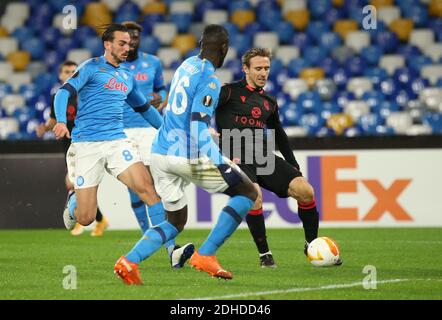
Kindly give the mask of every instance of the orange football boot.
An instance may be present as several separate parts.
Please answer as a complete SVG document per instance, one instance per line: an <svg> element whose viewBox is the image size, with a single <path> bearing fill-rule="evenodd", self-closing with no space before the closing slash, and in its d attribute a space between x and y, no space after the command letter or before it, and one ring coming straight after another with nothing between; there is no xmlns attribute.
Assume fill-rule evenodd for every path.
<svg viewBox="0 0 442 320"><path fill-rule="evenodd" d="M138 264L129 262L124 256L123 256L119 258L114 267L114 273L123 280L124 283L128 285L139 285L143 284L140 275L138 268Z"/></svg>
<svg viewBox="0 0 442 320"><path fill-rule="evenodd" d="M228 279L232 279L232 273L225 270L221 267L216 257L217 256L204 256L199 254L196 250L188 262L197 269L209 273L211 276L228 280Z"/></svg>
<svg viewBox="0 0 442 320"><path fill-rule="evenodd" d="M104 232L104 231L109 225L108 221L104 215L101 222L96 222L96 224L94 229L91 233L91 236L96 237L102 236Z"/></svg>

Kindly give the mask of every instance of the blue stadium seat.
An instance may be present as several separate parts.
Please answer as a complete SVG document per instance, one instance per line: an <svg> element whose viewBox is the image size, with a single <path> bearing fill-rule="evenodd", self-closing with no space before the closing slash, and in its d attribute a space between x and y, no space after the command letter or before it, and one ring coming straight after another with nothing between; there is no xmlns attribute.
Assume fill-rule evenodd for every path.
<svg viewBox="0 0 442 320"><path fill-rule="evenodd" d="M213 1L218 9L227 9L229 5L230 1L231 0L213 0Z"/></svg>
<svg viewBox="0 0 442 320"><path fill-rule="evenodd" d="M322 34L330 31L330 25L325 21L311 21L308 25L306 29L307 36L311 38L317 43L319 43L320 38Z"/></svg>
<svg viewBox="0 0 442 320"><path fill-rule="evenodd" d="M299 120L302 115L296 108L289 107L282 112L281 113L283 116L283 120L282 122L283 126L294 126L299 124Z"/></svg>
<svg viewBox="0 0 442 320"><path fill-rule="evenodd" d="M332 32L323 32L320 36L318 40L318 44L321 48L327 52L341 45L341 38L338 33Z"/></svg>
<svg viewBox="0 0 442 320"><path fill-rule="evenodd" d="M275 23L272 27L272 31L276 32L277 33L279 38L280 44L287 44L291 43L293 36L295 32L292 24L288 22L284 21L280 21L282 22Z"/></svg>
<svg viewBox="0 0 442 320"><path fill-rule="evenodd" d="M368 91L363 93L361 97L362 100L366 102L369 106L371 110L377 110L381 108L381 104L385 101L385 97L383 93L379 91L375 90L371 90L373 91Z"/></svg>
<svg viewBox="0 0 442 320"><path fill-rule="evenodd" d="M302 55L306 62L310 65L315 66L313 65L318 65L326 56L327 52L319 47L315 46L310 46L305 48L302 52Z"/></svg>
<svg viewBox="0 0 442 320"><path fill-rule="evenodd" d="M312 40L308 37L306 33L300 32L294 34L292 41L292 44L297 47L301 50L305 49L304 48L313 44Z"/></svg>
<svg viewBox="0 0 442 320"><path fill-rule="evenodd" d="M331 128L326 127L322 127L316 132L315 136L318 137L327 137L336 136L336 135L335 131Z"/></svg>
<svg viewBox="0 0 442 320"><path fill-rule="evenodd" d="M319 20L323 20L329 13L329 12L332 8L332 1L330 0L312 0L308 1L308 6L311 16L315 19Z"/></svg>
<svg viewBox="0 0 442 320"><path fill-rule="evenodd" d="M82 43L89 37L97 37L97 32L96 34L95 30L88 26L79 26L74 32L71 38L72 38L76 39L75 43Z"/></svg>
<svg viewBox="0 0 442 320"><path fill-rule="evenodd" d="M66 55L56 50L50 50L52 51L47 51L44 58L44 62L48 68L48 71L53 72L58 72L58 67L63 61L65 56Z"/></svg>
<svg viewBox="0 0 442 320"><path fill-rule="evenodd" d="M232 72L235 79L241 77L242 75L242 64L240 60L238 59L232 59L226 63L224 67L229 69Z"/></svg>
<svg viewBox="0 0 442 320"><path fill-rule="evenodd" d="M252 9L252 8L249 2L245 0L238 0L234 1L231 1L228 5L228 9L230 16L234 11L239 10L247 10Z"/></svg>
<svg viewBox="0 0 442 320"><path fill-rule="evenodd" d="M151 54L156 54L158 50L160 47L160 43L159 39L154 36L143 36L140 43L140 50Z"/></svg>
<svg viewBox="0 0 442 320"><path fill-rule="evenodd" d="M338 20L342 19L346 16L345 9L343 8L338 8L334 7L328 11L326 15L324 20L330 25L334 25L334 23Z"/></svg>
<svg viewBox="0 0 442 320"><path fill-rule="evenodd" d="M332 78L336 71L339 67L339 65L338 61L337 61L331 57L327 56L329 57L325 57L318 65L319 67L323 69L326 75L326 77Z"/></svg>
<svg viewBox="0 0 442 320"><path fill-rule="evenodd" d="M141 12L139 6L136 4L132 2L126 1L118 8L118 12L125 12L130 13L134 15L140 15ZM138 16L135 20L136 22L137 20Z"/></svg>
<svg viewBox="0 0 442 320"><path fill-rule="evenodd" d="M427 56L421 55L417 56L413 56L408 58L407 60L407 64L411 70L412 70L417 73L420 73L421 70L424 66L432 64L433 62L431 58Z"/></svg>
<svg viewBox="0 0 442 320"><path fill-rule="evenodd" d="M299 120L299 124L307 130L309 135L314 135L323 127L325 123L324 119L323 119L316 114L311 113L309 114L305 114L301 116Z"/></svg>
<svg viewBox="0 0 442 320"><path fill-rule="evenodd" d="M367 68L364 72L364 77L366 77L370 78L376 89L377 87L377 90L380 86L381 81L382 81L388 78L388 74L386 70L382 68L378 67L373 67L375 68Z"/></svg>
<svg viewBox="0 0 442 320"><path fill-rule="evenodd" d="M339 113L342 112L342 107L335 101L326 101L322 103L322 107L320 111L319 112L320 116L325 120L326 120L333 114Z"/></svg>
<svg viewBox="0 0 442 320"><path fill-rule="evenodd" d="M215 2L210 1L206 1L202 0L204 1L200 1L195 4L194 21L202 21L203 18L205 13L207 10L216 9L217 7L215 3Z"/></svg>
<svg viewBox="0 0 442 320"><path fill-rule="evenodd" d="M361 116L358 120L357 125L361 128L363 133L366 135L376 135L377 133L376 127L384 125L385 121L379 114L373 113L369 113L371 114L366 114Z"/></svg>
<svg viewBox="0 0 442 320"><path fill-rule="evenodd" d="M43 59L45 54L45 47L44 43L40 40L40 38L35 37L33 38L28 40L22 43L22 45L21 49L27 51L31 54L32 59L39 60Z"/></svg>
<svg viewBox="0 0 442 320"><path fill-rule="evenodd" d="M35 33L34 29L30 27L22 26L23 27L19 27L14 30L11 35L18 40L20 44L34 37Z"/></svg>
<svg viewBox="0 0 442 320"><path fill-rule="evenodd" d="M362 75L364 71L367 67L367 63L364 58L363 58L359 56L353 56L346 61L345 66L346 71L348 72L351 77L358 76Z"/></svg>
<svg viewBox="0 0 442 320"><path fill-rule="evenodd" d="M10 94L13 92L12 86L9 84L0 82L0 101L5 95Z"/></svg>
<svg viewBox="0 0 442 320"><path fill-rule="evenodd" d="M346 137L355 137L363 135L363 130L358 127L359 126L355 126L353 127L345 128L343 134Z"/></svg>
<svg viewBox="0 0 442 320"><path fill-rule="evenodd" d="M188 13L176 13L171 15L171 21L176 24L179 33L187 33L192 23L192 15Z"/></svg>
<svg viewBox="0 0 442 320"><path fill-rule="evenodd" d="M341 67L338 67L335 72L332 76L333 79L336 84L338 89L345 89L350 76L349 72L345 69Z"/></svg>
<svg viewBox="0 0 442 320"><path fill-rule="evenodd" d="M62 36L60 31L58 28L50 27L49 28L45 30L45 32L41 35L46 45L46 48L54 49L58 49L57 48L56 46L58 41Z"/></svg>
<svg viewBox="0 0 442 320"><path fill-rule="evenodd" d="M78 42L74 37L61 37L57 42L57 46L56 48L57 52L64 56L68 53L69 50L74 49L79 47L79 43Z"/></svg>
<svg viewBox="0 0 442 320"><path fill-rule="evenodd" d="M19 90L18 92L25 98L26 102L33 99L41 93L37 91L37 87L35 84L31 83L29 84L24 84L20 85Z"/></svg>
<svg viewBox="0 0 442 320"><path fill-rule="evenodd" d="M423 124L425 124L431 127L434 134L435 133L442 134L442 114L440 113L429 113L431 112L424 114L423 119Z"/></svg>
<svg viewBox="0 0 442 320"><path fill-rule="evenodd" d="M271 62L270 74L269 75L272 79L276 79L277 74L279 74L284 67L284 64L281 59L277 58L273 58Z"/></svg>
<svg viewBox="0 0 442 320"><path fill-rule="evenodd" d="M260 11L257 16L257 20L266 30L270 30L272 29L272 25L277 21L279 21L283 20L280 10L271 10L267 11Z"/></svg>
<svg viewBox="0 0 442 320"><path fill-rule="evenodd" d="M338 91L333 99L333 101L337 103L340 108L343 109L348 102L351 101L356 100L355 95L351 92L345 91L341 90L343 91Z"/></svg>
<svg viewBox="0 0 442 320"><path fill-rule="evenodd" d="M381 47L377 45L373 45L366 47L362 48L360 54L367 62L369 66L377 66L382 55L383 55L383 51Z"/></svg>
<svg viewBox="0 0 442 320"><path fill-rule="evenodd" d="M256 11L258 16L264 12L275 11L279 11L280 9L278 2L274 0L262 0L260 1L259 1L255 8Z"/></svg>
<svg viewBox="0 0 442 320"><path fill-rule="evenodd" d="M285 110L288 106L289 103L291 102L290 95L286 93L279 91L281 92L276 93L276 95L275 95L278 105L279 110L281 111Z"/></svg>
<svg viewBox="0 0 442 320"><path fill-rule="evenodd" d="M386 119L392 112L396 112L400 110L400 106L394 101L389 101L387 100L382 102L378 109L372 110L372 111L380 116L384 119Z"/></svg>
<svg viewBox="0 0 442 320"><path fill-rule="evenodd" d="M230 38L230 46L234 47L237 51L238 55L242 55L243 54L251 47L252 43L252 38L245 34L239 33Z"/></svg>
<svg viewBox="0 0 442 320"><path fill-rule="evenodd" d="M376 44L378 44L382 49L385 53L390 53L395 51L399 43L398 37L397 37L396 33L388 31L383 31L376 34L375 39Z"/></svg>
<svg viewBox="0 0 442 320"><path fill-rule="evenodd" d="M256 33L265 31L265 29L262 25L257 22L252 22L244 27L244 29L243 33L252 38L254 37Z"/></svg>
<svg viewBox="0 0 442 320"><path fill-rule="evenodd" d="M300 93L296 101L296 105L298 109L303 111L303 113L315 113L319 114L319 113L322 108L322 104L321 99L317 91L307 91L305 92Z"/></svg>
<svg viewBox="0 0 442 320"><path fill-rule="evenodd" d="M402 9L403 16L406 18L410 18L412 19L414 23L414 27L420 28L425 27L428 23L428 8L426 8L420 5L412 5L410 6L403 6Z"/></svg>
<svg viewBox="0 0 442 320"><path fill-rule="evenodd" d="M400 84L401 87L404 88L408 87L411 82L419 76L419 74L412 69L410 69L406 67L403 67L396 69L393 75L393 79Z"/></svg>
<svg viewBox="0 0 442 320"><path fill-rule="evenodd" d="M363 7L356 5L357 6L352 6L349 8L348 9L348 14L349 18L357 22L359 26L362 26L363 21L366 15L366 14L363 13Z"/></svg>
<svg viewBox="0 0 442 320"><path fill-rule="evenodd" d="M417 57L421 55L421 52L419 48L413 45L407 44L403 45L400 45L397 50L397 54L398 53L404 56L405 59L407 60L411 58Z"/></svg>
<svg viewBox="0 0 442 320"><path fill-rule="evenodd" d="M151 33L155 24L161 22L165 22L165 16L161 14L148 14L150 15L145 15L143 19L140 23L143 28L143 34L147 35Z"/></svg>
<svg viewBox="0 0 442 320"><path fill-rule="evenodd" d="M62 12L64 7L67 5L69 5L73 2L69 0L50 0L48 1L51 6L55 12ZM77 3L75 3L75 6L77 6ZM77 13L78 15L78 12Z"/></svg>
<svg viewBox="0 0 442 320"><path fill-rule="evenodd" d="M298 77L300 72L304 69L310 66L309 62L302 58L297 58L290 60L290 61L287 66L288 75L291 77Z"/></svg>
<svg viewBox="0 0 442 320"><path fill-rule="evenodd" d="M379 87L379 88L384 95L388 98L391 98L397 94L400 89L399 86L399 84L391 78L388 78L380 82Z"/></svg>
<svg viewBox="0 0 442 320"><path fill-rule="evenodd" d="M127 21L137 21L139 16L138 14L127 11L126 12L122 11L117 11L113 20L117 23L121 23Z"/></svg>
<svg viewBox="0 0 442 320"><path fill-rule="evenodd" d="M349 9L356 7L364 7L364 6L369 4L369 1L367 0L345 0L344 3L344 8L348 10L347 11L349 11Z"/></svg>
<svg viewBox="0 0 442 320"><path fill-rule="evenodd" d="M101 56L104 52L102 40L99 38L95 36L95 37L87 37L83 43L83 47L89 50L91 53L93 57Z"/></svg>

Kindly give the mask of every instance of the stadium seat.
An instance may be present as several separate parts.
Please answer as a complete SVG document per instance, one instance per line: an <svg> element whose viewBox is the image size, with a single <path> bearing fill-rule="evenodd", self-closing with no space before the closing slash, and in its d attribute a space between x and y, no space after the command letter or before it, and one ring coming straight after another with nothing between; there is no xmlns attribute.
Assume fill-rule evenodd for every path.
<svg viewBox="0 0 442 320"><path fill-rule="evenodd" d="M390 54L386 55L383 55L380 60L379 63L379 67L380 67L386 70L389 75L392 75L397 68L402 68L405 64L405 60L403 56L402 55L394 54Z"/></svg>
<svg viewBox="0 0 442 320"><path fill-rule="evenodd" d="M327 52L317 46L309 46L305 48L304 49L302 55L307 63L310 65L315 66L319 64L326 57L327 53Z"/></svg>
<svg viewBox="0 0 442 320"><path fill-rule="evenodd" d="M318 66L324 70L326 77L327 77L331 78L336 71L338 69L339 65L338 61L330 57L327 57L321 61Z"/></svg>
<svg viewBox="0 0 442 320"><path fill-rule="evenodd" d="M386 118L386 122L387 126L393 128L396 134L406 134L406 133L412 125L412 118L408 112L403 111L401 112L393 112Z"/></svg>
<svg viewBox="0 0 442 320"><path fill-rule="evenodd" d="M298 48L290 45L291 46L288 45L284 46L279 46L276 51L275 57L281 60L285 66L293 59L298 58L300 54Z"/></svg>
<svg viewBox="0 0 442 320"><path fill-rule="evenodd" d="M315 82L315 83L313 87L314 91L318 92L322 101L330 101L335 95L337 89L336 85L333 81L332 79L320 79Z"/></svg>
<svg viewBox="0 0 442 320"><path fill-rule="evenodd" d="M169 8L169 12L172 14L179 13L187 13L192 14L194 10L194 3L190 1L172 1L170 4Z"/></svg>
<svg viewBox="0 0 442 320"><path fill-rule="evenodd" d="M247 0L238 0L236 1L229 1L228 8L229 13L231 14L236 11L241 10L248 10L252 9L252 4Z"/></svg>
<svg viewBox="0 0 442 320"><path fill-rule="evenodd" d="M430 87L430 83L428 79L419 78L418 76L418 78L414 78L410 83L409 81L408 87L407 89L412 92L415 96L418 96L423 89Z"/></svg>
<svg viewBox="0 0 442 320"><path fill-rule="evenodd" d="M317 81L324 78L325 77L325 73L323 69L319 68L305 68L300 72L299 76L306 81L310 88L312 88L316 81Z"/></svg>
<svg viewBox="0 0 442 320"><path fill-rule="evenodd" d="M294 30L293 26L289 22L283 21L280 22L275 24L275 25L272 29L273 31L277 33L279 40L280 43L285 44L289 44L292 40L294 34Z"/></svg>
<svg viewBox="0 0 442 320"><path fill-rule="evenodd" d="M24 2L11 2L6 4L5 13L6 16L12 16L16 19L18 19L24 21L29 18L30 12L30 7L28 3Z"/></svg>
<svg viewBox="0 0 442 320"><path fill-rule="evenodd" d="M231 47L230 46L226 56L224 60L226 64L227 63L233 60L237 61L241 63L239 59L237 57L237 50L235 48Z"/></svg>
<svg viewBox="0 0 442 320"><path fill-rule="evenodd" d="M15 71L25 71L26 68L30 61L30 56L29 52L25 51L17 51L9 54L8 53L7 59L10 63Z"/></svg>
<svg viewBox="0 0 442 320"><path fill-rule="evenodd" d="M432 129L430 126L423 124L412 124L407 130L405 135L412 136L431 135L432 133Z"/></svg>
<svg viewBox="0 0 442 320"><path fill-rule="evenodd" d="M310 135L316 135L317 132L324 126L325 120L318 116L318 115L311 113L307 114L305 114L300 117L299 122L300 126L301 126L307 130L309 136Z"/></svg>
<svg viewBox="0 0 442 320"><path fill-rule="evenodd" d="M320 35L318 42L318 44L321 48L326 50L327 52L331 50L340 46L341 44L341 38L338 33L332 32L325 32Z"/></svg>
<svg viewBox="0 0 442 320"><path fill-rule="evenodd" d="M311 1L308 1L308 4L310 12L312 16L315 20L320 20L324 19L333 8L332 6L332 2L329 0L315 0Z"/></svg>
<svg viewBox="0 0 442 320"><path fill-rule="evenodd" d="M192 23L192 15L188 13L176 13L171 15L171 22L173 22L177 27L178 32L181 33L187 33Z"/></svg>
<svg viewBox="0 0 442 320"><path fill-rule="evenodd" d="M419 100L424 103L427 109L434 112L438 112L442 113L442 88L424 88L426 89L422 90L419 96Z"/></svg>
<svg viewBox="0 0 442 320"><path fill-rule="evenodd" d="M327 120L327 127L332 129L336 135L342 135L345 129L349 128L353 126L353 120L351 116L347 114L341 113L337 113L339 114L332 114Z"/></svg>
<svg viewBox="0 0 442 320"><path fill-rule="evenodd" d="M169 68L172 62L181 58L181 55L179 50L175 48L169 47L163 47L158 50L157 55L160 59L162 63L165 68Z"/></svg>
<svg viewBox="0 0 442 320"><path fill-rule="evenodd" d="M319 114L319 113L322 108L322 103L318 92L314 91L307 91L300 93L296 100L296 108L302 112L303 114L306 113L312 113Z"/></svg>
<svg viewBox="0 0 442 320"><path fill-rule="evenodd" d="M172 43L172 47L177 49L180 51L181 55L185 55L189 51L195 48L197 43L197 41L193 34L178 34L174 39Z"/></svg>
<svg viewBox="0 0 442 320"><path fill-rule="evenodd" d="M430 29L414 29L411 33L410 37L409 42L410 45L414 45L422 50L426 47L433 45L434 41L434 32Z"/></svg>
<svg viewBox="0 0 442 320"><path fill-rule="evenodd" d="M272 30L275 24L283 20L280 10L272 10L274 9L267 11L260 11L257 16L257 21L265 31Z"/></svg>
<svg viewBox="0 0 442 320"><path fill-rule="evenodd" d="M83 47L88 50L91 54L92 58L93 57L101 56L104 52L103 44L101 39L95 36L95 37L87 37L83 43Z"/></svg>
<svg viewBox="0 0 442 320"><path fill-rule="evenodd" d="M430 82L430 84L435 85L438 80L438 79L442 77L442 64L432 64L430 65L425 65L421 70L421 77L424 78L428 79Z"/></svg>
<svg viewBox="0 0 442 320"><path fill-rule="evenodd" d="M228 13L224 10L214 10L210 9L212 10L207 10L204 14L203 18L203 22L207 24L222 24L228 22Z"/></svg>
<svg viewBox="0 0 442 320"><path fill-rule="evenodd" d="M357 76L361 76L366 68L367 64L363 57L359 56L353 56L348 59L345 63L345 68L349 75L354 77Z"/></svg>
<svg viewBox="0 0 442 320"><path fill-rule="evenodd" d="M147 15L156 14L165 15L167 11L167 7L166 3L160 2L150 2L146 4L145 4L142 11L144 13L143 14Z"/></svg>
<svg viewBox="0 0 442 320"><path fill-rule="evenodd" d="M432 128L432 132L435 133L441 134L442 132L442 117L441 113L440 113L429 112L425 114L423 118L423 124L425 124L431 127Z"/></svg>
<svg viewBox="0 0 442 320"><path fill-rule="evenodd" d="M11 117L7 117L5 118L0 118L0 139L7 139L9 135L19 132L19 124L17 119Z"/></svg>
<svg viewBox="0 0 442 320"><path fill-rule="evenodd" d="M103 0L100 2L103 2L110 11L115 12L118 10L121 10L121 6L124 2L124 0Z"/></svg>
<svg viewBox="0 0 442 320"><path fill-rule="evenodd" d="M335 22L333 31L339 34L344 41L346 37L349 32L356 31L358 30L358 23L354 20L346 19L348 20L342 19Z"/></svg>
<svg viewBox="0 0 442 320"><path fill-rule="evenodd" d="M359 53L362 49L369 46L370 44L370 37L369 33L362 31L352 31L347 34L347 35L345 39L345 45L348 47L353 49L354 51Z"/></svg>
<svg viewBox="0 0 442 320"><path fill-rule="evenodd" d="M285 12L284 19L287 21L291 23L296 30L304 30L307 26L309 22L310 18L308 9L300 9L298 10L291 10L286 13Z"/></svg>
<svg viewBox="0 0 442 320"><path fill-rule="evenodd" d="M399 44L399 40L397 35L393 32L387 31L380 31L382 32L378 32L375 36L375 43L380 46L385 53L391 53L396 51Z"/></svg>
<svg viewBox="0 0 442 320"><path fill-rule="evenodd" d="M75 62L78 64L80 64L86 60L92 58L92 56L91 52L87 49L71 49L67 54L67 60L70 60Z"/></svg>
<svg viewBox="0 0 442 320"><path fill-rule="evenodd" d="M306 9L307 7L307 1L305 0L284 0L282 6L282 11L283 15L292 10Z"/></svg>
<svg viewBox="0 0 442 320"><path fill-rule="evenodd" d="M395 20L400 18L401 16L400 8L395 6L383 6L377 10L377 15L379 20L382 21L388 26Z"/></svg>
<svg viewBox="0 0 442 320"><path fill-rule="evenodd" d="M9 37L3 37L5 38L0 38L0 54L5 57L10 53L18 50L18 42L15 38Z"/></svg>
<svg viewBox="0 0 442 320"><path fill-rule="evenodd" d="M429 14L432 16L442 18L442 2L439 0L431 0L429 6Z"/></svg>
<svg viewBox="0 0 442 320"><path fill-rule="evenodd" d="M426 56L421 55L417 56L409 57L407 60L407 64L409 67L409 68L418 73L420 73L423 67L429 65L433 64L433 62L431 58Z"/></svg>
<svg viewBox="0 0 442 320"><path fill-rule="evenodd" d="M284 129L288 137L304 137L308 135L308 131L303 127L299 126L286 126Z"/></svg>
<svg viewBox="0 0 442 320"><path fill-rule="evenodd" d="M306 92L308 89L308 84L304 79L296 78L292 78L285 81L283 88L283 92L288 93L293 101L295 101L302 92Z"/></svg>
<svg viewBox="0 0 442 320"><path fill-rule="evenodd" d="M414 22L415 26L419 28L424 27L428 22L428 8L418 5L412 5L408 6L402 6L403 16L407 18L411 18Z"/></svg>
<svg viewBox="0 0 442 320"><path fill-rule="evenodd" d="M364 48L360 51L360 54L363 59L371 66L377 66L381 57L383 53L382 49L378 46L376 45L372 45Z"/></svg>
<svg viewBox="0 0 442 320"><path fill-rule="evenodd" d="M255 13L254 11L250 10L235 10L232 15L230 19L232 23L236 25L240 30L244 30L245 26L255 21L256 20Z"/></svg>
<svg viewBox="0 0 442 320"><path fill-rule="evenodd" d="M365 101L359 100L351 100L346 103L343 108L343 112L346 114L350 115L353 121L357 122L362 115L366 115L370 113L370 109L368 105Z"/></svg>
<svg viewBox="0 0 442 320"><path fill-rule="evenodd" d="M9 62L5 61L0 61L0 84L2 80L3 81L6 81L13 71L13 67Z"/></svg>
<svg viewBox="0 0 442 320"><path fill-rule="evenodd" d="M371 0L370 3L372 5L376 7L376 9L379 9L385 7L391 6L395 3L394 2L393 0Z"/></svg>
<svg viewBox="0 0 442 320"><path fill-rule="evenodd" d="M347 86L347 91L354 93L354 94L357 99L361 98L365 92L369 92L373 89L373 85L370 79L365 77L355 77L357 78L352 78L348 81Z"/></svg>
<svg viewBox="0 0 442 320"><path fill-rule="evenodd" d="M12 113L16 110L20 108L25 108L25 100L23 96L19 94L9 94L4 96L1 100L0 107L6 111L7 115L12 115ZM18 92L18 87L17 90Z"/></svg>
<svg viewBox="0 0 442 320"><path fill-rule="evenodd" d="M99 34L101 30L99 26L112 23L112 15L108 8L104 3L96 2L88 3L85 8L85 12L81 20L85 24L91 27L97 31Z"/></svg>
<svg viewBox="0 0 442 320"><path fill-rule="evenodd" d="M345 46L342 46L332 49L331 56L335 59L341 64L343 64L356 54L355 53L354 50Z"/></svg>
<svg viewBox="0 0 442 320"><path fill-rule="evenodd" d="M27 72L15 72L11 74L6 81L12 86L14 92L17 92L19 88L22 84L26 84L31 83L31 75Z"/></svg>
<svg viewBox="0 0 442 320"><path fill-rule="evenodd" d="M413 20L409 19L396 19L391 22L391 23L389 27L390 30L395 33L400 41L408 41L409 38L413 29Z"/></svg>
<svg viewBox="0 0 442 320"><path fill-rule="evenodd" d="M307 36L309 37L317 43L318 43L323 33L330 32L330 27L328 23L324 21L310 21L306 29Z"/></svg>
<svg viewBox="0 0 442 320"><path fill-rule="evenodd" d="M253 45L256 47L263 47L271 49L272 51L276 49L278 49L277 48L279 44L279 40L278 35L274 32L257 32L253 40Z"/></svg>
<svg viewBox="0 0 442 320"><path fill-rule="evenodd" d="M442 56L442 43L436 43L426 47L422 50L425 55L430 57L433 61L435 63L437 63Z"/></svg>
<svg viewBox="0 0 442 320"><path fill-rule="evenodd" d="M163 45L171 45L171 44L177 33L177 27L175 24L167 22L162 22L154 25L152 35L159 39L162 46Z"/></svg>

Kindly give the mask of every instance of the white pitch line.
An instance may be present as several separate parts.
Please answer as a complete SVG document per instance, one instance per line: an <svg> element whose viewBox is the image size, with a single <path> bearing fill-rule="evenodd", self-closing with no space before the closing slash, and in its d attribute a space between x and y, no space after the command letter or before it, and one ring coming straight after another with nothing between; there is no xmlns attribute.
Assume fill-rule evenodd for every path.
<svg viewBox="0 0 442 320"><path fill-rule="evenodd" d="M195 300L213 300L224 299L241 298L253 296L266 295L270 295L283 293L302 292L310 291L331 290L361 286L364 284L361 282L356 282L354 283L342 284L322 286L318 287L296 288L289 289L283 290L279 290L256 292L243 293L237 294L233 294L221 296L204 297L192 299ZM372 282L369 284L378 284L393 283L409 281L414 281L418 280L422 281L431 281L435 279L389 279L380 281Z"/></svg>

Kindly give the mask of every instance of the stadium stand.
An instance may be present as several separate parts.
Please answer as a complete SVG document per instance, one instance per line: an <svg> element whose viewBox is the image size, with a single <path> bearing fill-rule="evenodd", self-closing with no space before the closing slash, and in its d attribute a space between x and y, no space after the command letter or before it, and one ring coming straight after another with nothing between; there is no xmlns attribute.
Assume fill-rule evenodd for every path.
<svg viewBox="0 0 442 320"><path fill-rule="evenodd" d="M274 54L271 72L266 90L278 98L281 120L290 136L314 136L345 135L349 136L442 134L442 1L396 0L236 0L169 0L165 1L133 0L72 1L77 12L78 28L74 30L63 28L63 7L71 1L53 1L23 0L19 1L2 1L0 8L0 139L35 139L35 124L45 120L48 115L51 95L57 87L57 65L67 58L80 63L86 59L102 54L102 45L99 36L99 25L113 21L136 20L145 28L140 50L158 55L163 63L166 82L169 84L175 68L187 57L197 53L198 40L205 23L221 23L229 30L231 47L223 68L217 71L223 82L241 79L241 55L252 46L270 47ZM364 17L363 7L371 4L377 8L376 29L363 29Z"/></svg>

